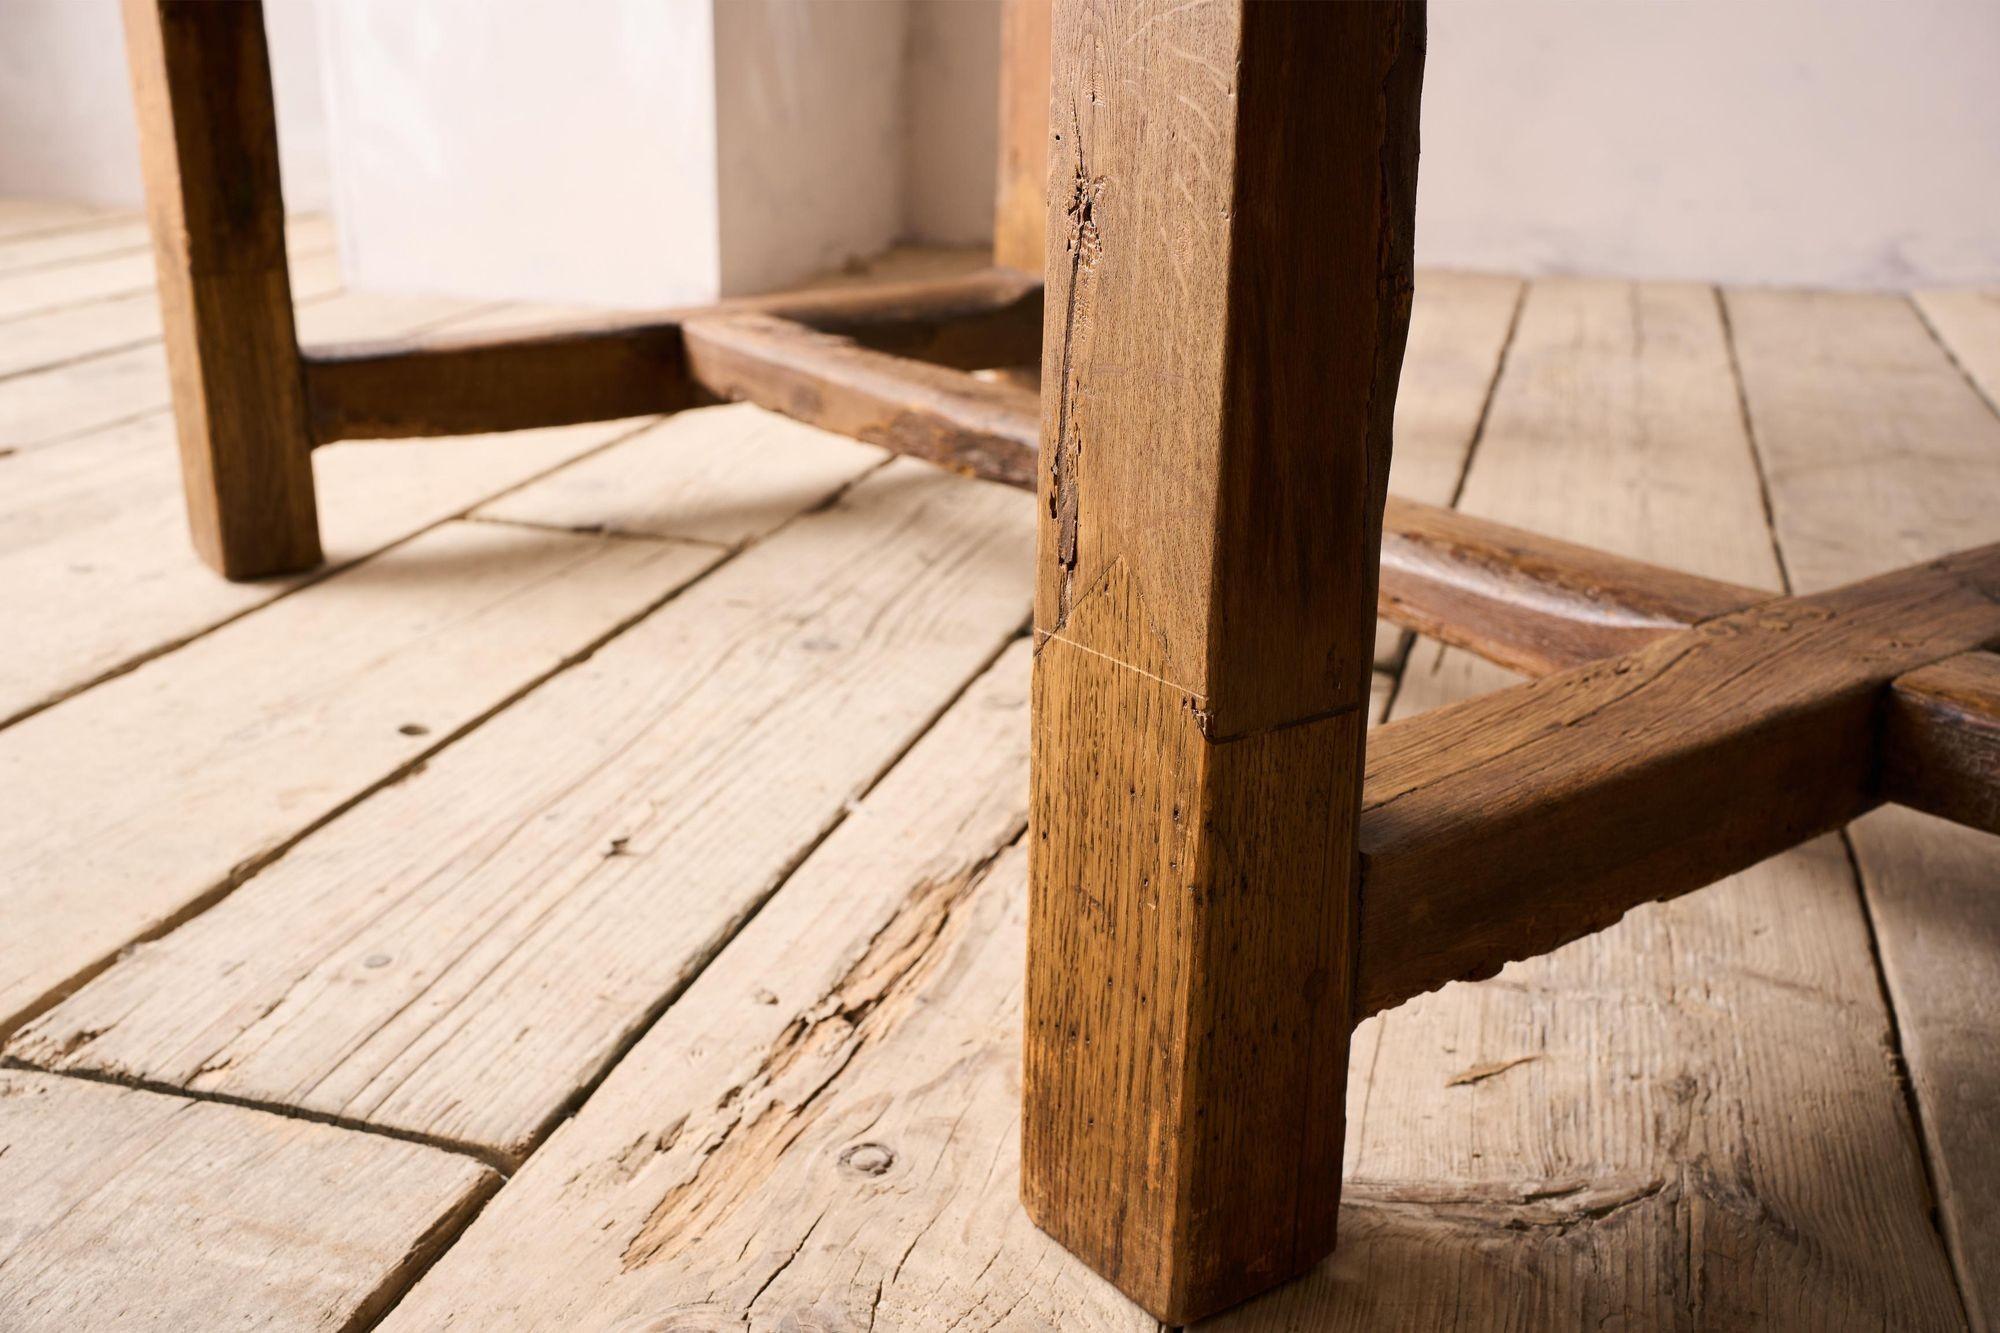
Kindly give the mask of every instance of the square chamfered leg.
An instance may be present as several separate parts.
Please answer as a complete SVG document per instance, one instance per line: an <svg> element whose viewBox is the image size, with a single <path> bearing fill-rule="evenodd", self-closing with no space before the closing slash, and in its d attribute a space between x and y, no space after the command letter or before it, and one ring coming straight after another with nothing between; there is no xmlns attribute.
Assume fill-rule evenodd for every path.
<svg viewBox="0 0 2000 1333"><path fill-rule="evenodd" d="M1358 822L1379 551L1392 413L1408 322L1423 11L1416 5L1060 0L1054 11L1034 703L1031 894L1024 1064L1023 1193L1035 1221L1161 1319L1184 1323L1250 1296L1313 1265L1333 1246L1355 961Z"/></svg>
<svg viewBox="0 0 2000 1333"><path fill-rule="evenodd" d="M127 40L190 528L201 558L227 577L241 579L308 569L321 561L306 410L289 283L272 93L261 4L203 0L125 0Z"/></svg>

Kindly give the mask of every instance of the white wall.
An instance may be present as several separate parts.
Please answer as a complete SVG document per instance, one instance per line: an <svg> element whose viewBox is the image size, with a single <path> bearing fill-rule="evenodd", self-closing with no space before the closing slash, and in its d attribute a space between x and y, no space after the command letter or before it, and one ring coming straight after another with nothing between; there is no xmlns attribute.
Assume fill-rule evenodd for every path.
<svg viewBox="0 0 2000 1333"><path fill-rule="evenodd" d="M615 305L668 304L714 297L719 263L711 7L705 0L335 0L321 6L343 265L352 284L368 288Z"/></svg>
<svg viewBox="0 0 2000 1333"><path fill-rule="evenodd" d="M905 59L903 231L912 238L943 244L983 243L991 241L996 189L1000 40L1000 0L916 0L911 4Z"/></svg>
<svg viewBox="0 0 2000 1333"><path fill-rule="evenodd" d="M834 263L898 236L957 242L982 240L991 208L998 50L996 0L312 0L267 0L289 203L311 209L329 200L328 155L337 156L344 234L361 283L644 305L787 280L769 254L793 254L802 268ZM1418 231L1420 261L1462 267L1861 286L2000 280L2000 2L1958 0L1434 0ZM0 0L0 191L136 204L139 183L116 0ZM334 125L321 114L321 56ZM332 47L319 50L316 7Z"/></svg>
<svg viewBox="0 0 2000 1333"><path fill-rule="evenodd" d="M731 294L772 290L883 249L903 232L904 49L910 6L898 0L713 0L715 108L719 182L717 203L722 231L719 293Z"/></svg>
<svg viewBox="0 0 2000 1333"><path fill-rule="evenodd" d="M1419 262L1476 268L1865 287L2000 280L2000 5L1990 0L1679 0L1675 3L1580 3L1576 0L1442 1L1431 6L1417 241Z"/></svg>
<svg viewBox="0 0 2000 1333"><path fill-rule="evenodd" d="M366 287L620 306L660 306L778 287L887 247L903 232L903 56L908 8L904 0L604 0L564 5L541 0L340 0L322 6L343 261L351 282Z"/></svg>
<svg viewBox="0 0 2000 1333"><path fill-rule="evenodd" d="M118 0L0 0L0 195L72 199L117 206L139 207L143 199ZM316 18L312 0L267 0L266 13L287 205L296 210L323 210L330 198Z"/></svg>

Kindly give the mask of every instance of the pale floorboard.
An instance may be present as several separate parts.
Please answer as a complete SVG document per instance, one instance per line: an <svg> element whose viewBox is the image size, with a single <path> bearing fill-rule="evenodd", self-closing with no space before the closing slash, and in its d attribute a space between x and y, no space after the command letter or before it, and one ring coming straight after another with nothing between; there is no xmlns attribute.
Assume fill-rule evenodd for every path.
<svg viewBox="0 0 2000 1333"><path fill-rule="evenodd" d="M302 576L232 584L219 579L195 557L187 537L172 417L162 410L0 462L0 586L9 587L7 609L22 648L0 659L0 725L446 519L463 514L482 501L643 427L643 420L433 441L359 442L322 447L313 454L326 564ZM388 335L433 327L476 328L507 313L436 299L341 296L300 312L306 326L349 336L364 332Z"/></svg>
<svg viewBox="0 0 2000 1333"><path fill-rule="evenodd" d="M223 906L120 964L22 1033L9 1049L14 1058L291 1106L471 1147L509 1164L525 1155L548 1126L765 897L1028 617L1032 503L1011 489L967 484L906 460L877 471L836 504L789 525L427 765L298 846Z"/></svg>
<svg viewBox="0 0 2000 1333"><path fill-rule="evenodd" d="M0 1071L0 1326L12 1333L62 1333L113 1328L178 1333L198 1329L343 1330L365 1326L443 1246L499 1180L479 1163L437 1150L255 1111L29 1072Z"/></svg>
<svg viewBox="0 0 2000 1333"><path fill-rule="evenodd" d="M720 552L706 545L633 542L462 522L438 529L0 731L0 866L0 916L35 928L0 933L0 1028L8 1028L107 961L119 948L212 900L272 852L640 614L711 564Z"/></svg>
<svg viewBox="0 0 2000 1333"><path fill-rule="evenodd" d="M1909 306L1894 296L1827 298L1797 293L1731 292L1729 299L1753 430L1770 476L1771 501L1787 564L1802 592L1853 581L1909 562L2000 539L2000 420L1964 379ZM1916 1095L1942 1219L1975 1327L1992 1327L2000 1315L2000 1076L1993 1054L2000 1034L2000 839L1901 809L1889 809L1858 821L1847 833L1868 894L1883 967L1900 1019L1901 1054ZM2000 329L1990 298L1969 306L1933 297L1924 303L1932 324L1968 375L1994 370ZM1839 523L1825 521L1826 506L1839 506Z"/></svg>
<svg viewBox="0 0 2000 1333"><path fill-rule="evenodd" d="M0 380L157 340L161 332L158 302L150 282L138 289L0 322ZM78 227L16 241L0 241L0 286L5 284L8 271L70 261L45 259L31 264L28 258L64 248L86 258L92 245L104 246L108 238L118 238L121 252L128 238L137 237L141 252L150 246L143 221L134 220L98 226ZM323 219L296 219L293 225L307 228L291 273L294 304L303 308L340 291L339 259L328 244ZM57 424L59 430L73 432L86 426L89 414L80 412L74 420ZM25 406L16 405L23 428L33 425ZM0 432L0 446L5 444L11 432Z"/></svg>
<svg viewBox="0 0 2000 1333"><path fill-rule="evenodd" d="M142 252L150 247L150 235L144 218L134 216L97 225L69 228L0 242L0 276L22 270L81 260Z"/></svg>
<svg viewBox="0 0 2000 1333"><path fill-rule="evenodd" d="M40 236L62 231L87 229L127 222L134 216L129 210L117 210L97 205L66 201L8 197L0 199L0 242Z"/></svg>
<svg viewBox="0 0 2000 1333"><path fill-rule="evenodd" d="M886 458L884 452L744 404L701 409L668 417L641 434L478 507L473 517L639 537L672 536L733 547L770 530L788 517L814 505L865 468Z"/></svg>
<svg viewBox="0 0 2000 1333"><path fill-rule="evenodd" d="M43 369L0 380L0 445L25 453L72 442L95 431L151 415L166 418L171 398L164 347L155 338L112 351L67 359ZM442 297L393 297L349 292L318 298L333 282L331 256L310 256L294 264L303 269L297 319L301 337L308 342L365 336L388 336L413 333L459 321L480 308L466 301ZM20 341L40 346L39 331L31 331ZM12 341L0 323L0 349ZM94 305L61 314L98 310ZM112 336L100 327L95 336ZM104 304L123 309L121 301Z"/></svg>
<svg viewBox="0 0 2000 1333"><path fill-rule="evenodd" d="M1924 290L1913 295L1917 307L1950 354L1995 410L2000 412L2000 289Z"/></svg>
<svg viewBox="0 0 2000 1333"><path fill-rule="evenodd" d="M1390 487L1396 495L1436 505L1451 505L1462 482L1511 333L1525 286L1518 278L1428 270L1419 275L1395 415ZM1377 670L1398 670L1411 638L1405 630L1378 620L1374 656Z"/></svg>
<svg viewBox="0 0 2000 1333"><path fill-rule="evenodd" d="M0 276L0 322L61 308L151 290L154 283L153 257L149 248L18 269ZM287 244L294 263L330 252L334 244L332 224L325 217L304 217L287 223Z"/></svg>
<svg viewBox="0 0 2000 1333"><path fill-rule="evenodd" d="M161 334L160 311L155 293L147 290L0 323L0 382L99 355L129 350L158 340ZM306 257L293 266L293 300L301 312L341 291L337 256L327 253ZM54 428L61 437L87 428L93 413L80 413L74 421L58 421ZM32 429L36 420L26 399L13 406L23 432Z"/></svg>
<svg viewBox="0 0 2000 1333"><path fill-rule="evenodd" d="M1027 650L1018 645L991 669L795 874L785 888L621 1064L576 1119L558 1133L383 1327L400 1332L444 1328L557 1328L702 1327L1156 1329L1157 1325L1029 1224L1017 1201L1017 1068L1025 904L1024 855L1015 842L1026 823Z"/></svg>
<svg viewBox="0 0 2000 1333"><path fill-rule="evenodd" d="M1637 909L1616 927L1477 985L1453 985L1362 1025L1351 1077L1343 1249L1311 1278L1214 1322L1229 1329L1424 1327L1678 1327L1951 1328L1960 1317L1952 1279L1928 1216L1922 1173L1898 1085L1882 1054L1890 1032L1852 879L1837 845L1824 840L1676 902ZM1779 580L1716 297L1708 288L1546 279L1532 286L1463 499L1469 511L1738 583L1776 587ZM1399 716L1504 685L1509 676L1464 654L1422 643L1409 661L1394 712Z"/></svg>
<svg viewBox="0 0 2000 1333"><path fill-rule="evenodd" d="M197 559L188 540L171 428L166 418L156 418L0 464L24 501L0 511L0 582L8 587L7 611L18 650L0 658L0 722L15 719L468 510L488 497L646 427L643 420L437 441L334 445L314 452L326 564L308 574L246 583L225 583Z"/></svg>

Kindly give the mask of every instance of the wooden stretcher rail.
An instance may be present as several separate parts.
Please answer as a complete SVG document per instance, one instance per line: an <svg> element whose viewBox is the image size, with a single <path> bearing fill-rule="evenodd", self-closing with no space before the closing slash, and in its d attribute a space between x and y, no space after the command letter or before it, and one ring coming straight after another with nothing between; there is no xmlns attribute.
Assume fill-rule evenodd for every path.
<svg viewBox="0 0 2000 1333"><path fill-rule="evenodd" d="M1391 496L1385 518L1378 613L1388 620L1527 675L1539 676L1633 650L1662 636L1772 598L1775 594L1672 570Z"/></svg>
<svg viewBox="0 0 2000 1333"><path fill-rule="evenodd" d="M1509 961L1538 955L1611 924L1633 906L1696 889L1857 817L1886 798L1877 770L1882 705L1896 678L2000 637L2000 545L1975 549L1824 594L1775 600L1666 636L1636 651L1381 727L1370 738L1360 840L1363 868L1356 1016L1362 1018L1453 980L1487 977Z"/></svg>
<svg viewBox="0 0 2000 1333"><path fill-rule="evenodd" d="M682 329L691 376L701 387L723 399L751 402L812 424L959 472L1033 490L1039 428L1039 400L1033 391L865 348L854 341L769 315L752 313L690 320Z"/></svg>
<svg viewBox="0 0 2000 1333"><path fill-rule="evenodd" d="M1389 619L1543 680L1385 727L1370 739L1361 833L1363 861L1357 1018L1453 980L1478 978L1611 924L1634 905L1696 889L1894 799L1983 828L2000 828L2000 660L1983 653L1941 662L2000 638L2000 548L1988 548L1816 597L1780 599L1392 496L1384 518L1379 611ZM975 283L969 302L987 332L963 333L964 293L932 286L895 300L816 297L810 310L764 306L699 312L660 326L441 347L374 363L377 390L398 372L432 376L426 431L439 430L439 402L461 403L458 429L500 429L495 408L472 410L486 380L511 377L516 408L547 388L532 424L549 424L571 374L625 416L716 398L745 401L974 476L1033 489L1041 418L1035 393L881 350L879 344L951 352L958 360L1017 359L1028 351L1004 277L999 288Z"/></svg>
<svg viewBox="0 0 2000 1333"><path fill-rule="evenodd" d="M1525 673L1540 675L1631 650L1667 633L1769 599L1766 592L1674 571L1392 496L1385 517L1379 611L1385 618ZM793 322L755 313L691 319L685 328L693 379L716 396L745 401L974 476L1033 489L1040 424L1039 398L1026 390L879 353Z"/></svg>
<svg viewBox="0 0 2000 1333"><path fill-rule="evenodd" d="M1038 360L1041 328L1040 279L1008 269L990 269L961 278L776 295L622 321L461 337L447 336L305 348L301 352L311 438L315 445L346 439L450 435L524 429L682 410L703 400L688 371L681 327L692 318L741 313L772 314L886 352L962 369L1018 365Z"/></svg>
<svg viewBox="0 0 2000 1333"><path fill-rule="evenodd" d="M1883 732L1883 798L1992 833L2000 833L2000 654L1976 651L1940 661L1897 679L1891 692Z"/></svg>

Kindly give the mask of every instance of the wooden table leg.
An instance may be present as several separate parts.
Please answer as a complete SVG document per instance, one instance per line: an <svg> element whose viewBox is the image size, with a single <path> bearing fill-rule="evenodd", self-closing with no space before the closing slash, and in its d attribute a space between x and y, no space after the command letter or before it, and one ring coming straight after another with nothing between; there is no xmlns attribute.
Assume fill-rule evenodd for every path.
<svg viewBox="0 0 2000 1333"><path fill-rule="evenodd" d="M196 0L125 0L127 38L190 525L201 558L232 579L309 569L321 560L310 452L288 274L272 95L261 4Z"/></svg>
<svg viewBox="0 0 2000 1333"><path fill-rule="evenodd" d="M1160 1318L1184 1323L1308 1269L1332 1247L1337 1210L1356 919L1356 830L1390 424L1408 320L1423 9L1416 5L1060 0L1053 26L1055 189L1049 213L1036 633L1032 863L1023 1121L1023 1196L1034 1220Z"/></svg>
<svg viewBox="0 0 2000 1333"><path fill-rule="evenodd" d="M994 236L994 263L1039 275L1045 258L1049 151L1049 90L1051 85L1050 0L1003 0L1001 11L1002 56L1000 77L998 162Z"/></svg>

